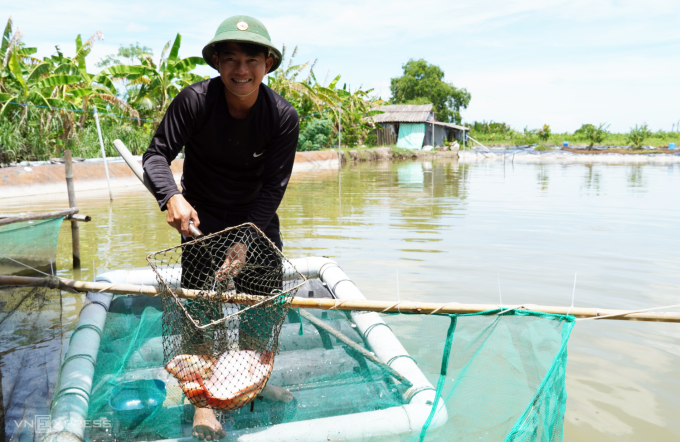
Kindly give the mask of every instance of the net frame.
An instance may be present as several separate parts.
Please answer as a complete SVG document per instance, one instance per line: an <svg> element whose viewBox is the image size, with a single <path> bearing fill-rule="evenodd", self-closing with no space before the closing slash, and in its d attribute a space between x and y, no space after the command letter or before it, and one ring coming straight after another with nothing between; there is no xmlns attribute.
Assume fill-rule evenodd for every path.
<svg viewBox="0 0 680 442"><path fill-rule="evenodd" d="M189 320L199 329L203 329L229 321L251 309L261 307L265 304L274 301L298 290L308 279L297 270L276 246L258 227L251 223L244 223L211 234L200 237L186 243L164 249L149 254L146 258L149 265L153 270L159 282L159 287L162 291L161 296L170 293L175 302L181 309ZM177 293L177 289L173 289L171 284L163 277L162 271L157 263L160 256L179 250L191 245L199 245L203 242L222 236L231 231L244 228L245 227L252 229L277 252L277 258L281 260L282 272L286 265L298 276L294 280L300 281L296 285L272 294L268 297L264 296L256 296L263 299L243 309L217 320L202 324L194 318L181 301ZM214 302L225 303L234 302L238 304L253 303L253 296L248 294L238 294L235 289L226 291L214 289L210 291L204 290L191 290L197 298L213 298ZM289 300L284 302L289 305Z"/></svg>
<svg viewBox="0 0 680 442"><path fill-rule="evenodd" d="M184 240L182 244L149 254L146 259L157 278L163 307L163 345L165 370L176 378L187 400L198 407L225 411L238 409L253 401L266 385L272 372L275 356L278 352L279 336L293 297L307 279L285 257L272 241L252 223L244 223L191 240Z"/></svg>

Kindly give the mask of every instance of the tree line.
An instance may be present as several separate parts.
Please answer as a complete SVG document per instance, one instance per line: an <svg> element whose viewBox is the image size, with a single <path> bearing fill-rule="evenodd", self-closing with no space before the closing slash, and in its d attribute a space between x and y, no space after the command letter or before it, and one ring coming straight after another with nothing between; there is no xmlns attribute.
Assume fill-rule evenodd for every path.
<svg viewBox="0 0 680 442"><path fill-rule="evenodd" d="M99 145L92 112L95 105L100 116L107 154L116 155L111 143L114 138L121 138L136 155L143 152L173 98L186 86L208 78L194 72L195 67L207 64L200 56L180 57L182 38L180 34L166 44L159 57L155 57L151 49L138 43L124 47L94 64L100 71L93 74L89 57L94 44L104 38L99 30L84 42L79 34L76 38L72 57L57 45L52 56L36 58L37 48L26 45L21 32L9 18L0 43L0 163L28 160L42 160L60 156L64 149L72 149L75 156L93 157L98 155ZM322 82L318 81L314 68L317 62L295 63L296 47L288 57L284 46L284 64L267 78L267 85L295 106L300 117L300 133L299 150L316 150L337 144L338 129L342 127L342 143L351 147L370 142L369 132L375 127L372 117L379 112L370 109L385 102L361 87L353 91L340 81L340 75ZM467 107L471 95L464 89L458 89L443 81L444 75L440 68L421 60L411 60L403 65L404 75L392 79L390 103L423 104L432 103L439 121L460 122L460 109Z"/></svg>
<svg viewBox="0 0 680 442"><path fill-rule="evenodd" d="M592 150L596 146L629 146L635 149L641 149L645 146L666 147L680 138L680 129L674 125L670 131L659 130L655 132L651 131L646 123L633 126L627 133L614 133L609 130L609 125L605 123L595 124L582 124L580 128L571 133L554 133L547 123L537 129L530 129L526 127L521 131L516 130L506 123L490 121L474 121L464 124L470 128L470 136L480 142L490 145L529 145L536 144L539 148L551 146L562 146L564 142L585 145L587 150Z"/></svg>

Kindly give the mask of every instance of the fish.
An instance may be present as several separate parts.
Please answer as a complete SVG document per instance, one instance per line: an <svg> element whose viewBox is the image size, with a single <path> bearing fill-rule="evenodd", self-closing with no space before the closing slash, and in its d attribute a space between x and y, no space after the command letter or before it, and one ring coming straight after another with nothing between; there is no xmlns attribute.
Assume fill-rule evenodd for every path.
<svg viewBox="0 0 680 442"><path fill-rule="evenodd" d="M221 410L231 410L239 408L245 405L255 398L264 387L269 379L273 368L274 356L271 351L258 352L251 350L227 351L218 357L197 355L179 355L169 361L165 368L171 374L177 378L180 386L189 400L196 405Z"/></svg>
<svg viewBox="0 0 680 442"><path fill-rule="evenodd" d="M183 354L175 357L168 362L165 367L166 371L175 376L180 383L185 382L195 381L200 377L208 375L212 369L217 358L211 356L189 355Z"/></svg>

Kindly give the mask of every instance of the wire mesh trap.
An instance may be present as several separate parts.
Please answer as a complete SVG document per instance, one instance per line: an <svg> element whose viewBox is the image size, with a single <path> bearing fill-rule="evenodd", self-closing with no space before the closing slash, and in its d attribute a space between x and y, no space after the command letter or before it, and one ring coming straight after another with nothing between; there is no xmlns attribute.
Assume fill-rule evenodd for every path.
<svg viewBox="0 0 680 442"><path fill-rule="evenodd" d="M306 278L297 272L291 281L284 281L284 266L288 261L271 241L253 224L247 223L190 241L149 255L147 259L156 274L162 292L163 316L163 344L166 370L176 377L187 398L196 406L224 410L238 409L252 401L266 385L272 371L282 324L286 317L291 300ZM180 298L177 288L189 289L190 299ZM237 299L239 303L227 302Z"/></svg>

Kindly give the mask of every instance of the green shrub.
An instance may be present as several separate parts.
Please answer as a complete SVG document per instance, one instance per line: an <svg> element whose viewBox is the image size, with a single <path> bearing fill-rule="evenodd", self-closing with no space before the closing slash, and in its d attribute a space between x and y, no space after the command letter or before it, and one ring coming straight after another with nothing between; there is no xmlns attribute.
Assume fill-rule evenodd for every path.
<svg viewBox="0 0 680 442"><path fill-rule="evenodd" d="M591 124L584 124L580 129L575 132L582 136L585 140L589 142L589 147L588 145L587 150L591 150L595 144L599 144L603 142L605 138L608 133L607 131L608 127L605 122L596 127Z"/></svg>
<svg viewBox="0 0 680 442"><path fill-rule="evenodd" d="M625 140L637 149L641 149L646 139L650 137L653 134L649 131L647 123L638 127L638 125L631 129Z"/></svg>
<svg viewBox="0 0 680 442"><path fill-rule="evenodd" d="M537 134L540 139L545 142L546 141L550 138L551 134L551 130L549 125L545 124L544 124L542 128L538 130Z"/></svg>
<svg viewBox="0 0 680 442"><path fill-rule="evenodd" d="M306 125L300 133L298 143L298 151L310 151L319 150L328 147L331 141L333 133L333 125L328 120L322 119L316 119Z"/></svg>

